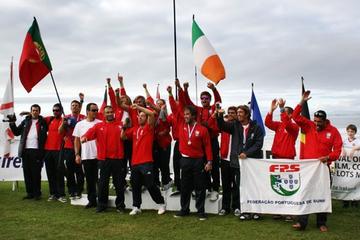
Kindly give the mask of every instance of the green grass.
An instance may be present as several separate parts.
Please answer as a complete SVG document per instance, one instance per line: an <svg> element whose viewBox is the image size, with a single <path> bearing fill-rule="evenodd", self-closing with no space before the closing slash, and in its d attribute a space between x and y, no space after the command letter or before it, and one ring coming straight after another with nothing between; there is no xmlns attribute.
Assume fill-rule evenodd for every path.
<svg viewBox="0 0 360 240"><path fill-rule="evenodd" d="M144 211L141 215L132 217L127 214L121 215L113 209L109 209L107 213L96 214L94 209L89 210L79 206L73 206L68 203L64 204L57 202L47 202L45 196L47 196L47 184L43 183L43 199L39 201L21 199L25 195L24 184L20 183L19 191L11 192L12 182L0 182L0 240L17 239L55 239L60 240L70 239L74 240L91 239L187 239L226 239L309 239L313 240L320 239L359 239L360 215L360 208L342 209L341 201L333 201L333 212L328 218L329 233L320 233L315 224L315 215L311 215L308 228L303 232L294 231L291 227L291 223L272 220L271 216L265 216L264 220L241 222L235 217L231 215L223 217L210 215L208 221L200 222L195 215L180 219L175 219L172 212L168 212L164 215L158 216L155 211Z"/></svg>

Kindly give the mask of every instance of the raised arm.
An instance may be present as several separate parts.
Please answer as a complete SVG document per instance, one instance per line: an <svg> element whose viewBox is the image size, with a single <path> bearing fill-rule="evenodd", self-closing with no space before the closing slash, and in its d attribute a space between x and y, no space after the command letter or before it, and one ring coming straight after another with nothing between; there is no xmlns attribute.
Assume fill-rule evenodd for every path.
<svg viewBox="0 0 360 240"><path fill-rule="evenodd" d="M189 84L190 83L186 82L183 85L184 89L183 92L183 96L185 105L190 105L196 107L196 106L192 101L189 96L188 90Z"/></svg>
<svg viewBox="0 0 360 240"><path fill-rule="evenodd" d="M178 113L178 105L175 100L172 93L172 88L173 87L169 86L167 87L167 91L169 95L169 102L171 110L174 116L175 115Z"/></svg>
<svg viewBox="0 0 360 240"><path fill-rule="evenodd" d="M156 126L155 125L155 116L154 112L146 108L140 106L136 104L134 104L133 103L132 108L145 113L148 117L148 124L152 127Z"/></svg>
<svg viewBox="0 0 360 240"><path fill-rule="evenodd" d="M270 109L267 115L266 114L265 122L265 126L274 131L276 131L280 125L280 122L277 122L273 121L273 113L276 109L278 105L278 103L277 99L273 99L271 103Z"/></svg>
<svg viewBox="0 0 360 240"><path fill-rule="evenodd" d="M121 76L118 72L118 79L120 87L120 96L124 96L127 95L126 92L123 81L123 76Z"/></svg>
<svg viewBox="0 0 360 240"><path fill-rule="evenodd" d="M79 113L80 112L81 112L84 101L84 93L81 93L80 91L79 95L80 109Z"/></svg>
<svg viewBox="0 0 360 240"><path fill-rule="evenodd" d="M311 97L309 97L310 93L310 91L306 91L302 96L302 97L299 104L296 106L293 112L292 116L294 120L301 129L305 132L309 131L311 129L312 121L303 116L301 116L302 106L304 103L311 99Z"/></svg>
<svg viewBox="0 0 360 240"><path fill-rule="evenodd" d="M218 91L213 83L209 82L207 85L208 88L211 89L214 95L214 106L217 103L222 103L222 100L220 95Z"/></svg>
<svg viewBox="0 0 360 240"><path fill-rule="evenodd" d="M144 82L143 87L145 91L146 97L146 101L147 105L158 113L160 112L160 108L156 105L154 100L150 94L147 88L147 83L146 85Z"/></svg>
<svg viewBox="0 0 360 240"><path fill-rule="evenodd" d="M216 110L215 117L216 117L217 125L220 131L229 133L230 134L234 133L235 129L235 127L236 121L226 122L224 121L223 116L223 115L225 111L222 109L218 110Z"/></svg>
<svg viewBox="0 0 360 240"><path fill-rule="evenodd" d="M114 111L117 111L118 107L116 100L115 92L114 91L111 84L111 79L109 78L107 78L108 92L111 104L112 107Z"/></svg>

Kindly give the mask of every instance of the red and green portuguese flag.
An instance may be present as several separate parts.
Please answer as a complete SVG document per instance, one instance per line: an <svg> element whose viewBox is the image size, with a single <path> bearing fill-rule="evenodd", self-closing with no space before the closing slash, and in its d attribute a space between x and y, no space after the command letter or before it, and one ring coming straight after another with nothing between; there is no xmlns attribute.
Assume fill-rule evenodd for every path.
<svg viewBox="0 0 360 240"><path fill-rule="evenodd" d="M32 25L28 31L25 39L19 65L19 74L20 80L27 92L30 92L34 86L44 78L52 69L51 63L42 40L38 24L35 17Z"/></svg>

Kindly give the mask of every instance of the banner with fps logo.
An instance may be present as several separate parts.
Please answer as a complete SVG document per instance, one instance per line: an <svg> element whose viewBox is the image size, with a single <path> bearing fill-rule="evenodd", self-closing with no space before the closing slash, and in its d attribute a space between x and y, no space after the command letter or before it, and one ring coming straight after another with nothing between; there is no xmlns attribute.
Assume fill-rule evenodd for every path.
<svg viewBox="0 0 360 240"><path fill-rule="evenodd" d="M275 159L270 160L264 159L250 159L240 160L240 170L241 174L240 181L240 191L241 211L251 213L298 215L322 212L331 212L331 195L329 170L326 164L321 163L319 160L307 160Z"/></svg>

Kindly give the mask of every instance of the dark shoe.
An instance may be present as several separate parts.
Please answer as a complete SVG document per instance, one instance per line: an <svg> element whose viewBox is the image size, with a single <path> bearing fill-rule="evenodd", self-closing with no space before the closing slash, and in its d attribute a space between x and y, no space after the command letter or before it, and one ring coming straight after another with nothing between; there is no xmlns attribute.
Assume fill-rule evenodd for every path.
<svg viewBox="0 0 360 240"><path fill-rule="evenodd" d="M82 197L82 193L78 193L77 195L76 193L76 199L81 199Z"/></svg>
<svg viewBox="0 0 360 240"><path fill-rule="evenodd" d="M297 224L293 224L292 227L296 230L301 231L306 230L304 229L306 228L299 223L295 223Z"/></svg>
<svg viewBox="0 0 360 240"><path fill-rule="evenodd" d="M76 200L76 198L77 194L75 193L71 193L70 196L71 201L72 200Z"/></svg>
<svg viewBox="0 0 360 240"><path fill-rule="evenodd" d="M250 220L251 218L250 214L242 213L239 218L239 219L243 221L244 220Z"/></svg>
<svg viewBox="0 0 360 240"><path fill-rule="evenodd" d="M125 212L125 208L123 207L116 207L116 211L121 214L124 214Z"/></svg>
<svg viewBox="0 0 360 240"><path fill-rule="evenodd" d="M97 206L96 202L94 205L94 203L90 203L90 202L85 206L85 210L86 209L92 208Z"/></svg>
<svg viewBox="0 0 360 240"><path fill-rule="evenodd" d="M181 211L180 211L173 216L176 218L181 218L189 215L189 212Z"/></svg>
<svg viewBox="0 0 360 240"><path fill-rule="evenodd" d="M218 214L218 215L223 216L227 215L231 212L225 209L221 209Z"/></svg>
<svg viewBox="0 0 360 240"><path fill-rule="evenodd" d="M35 198L33 197L35 196L27 195L21 199L26 200L31 199Z"/></svg>
<svg viewBox="0 0 360 240"><path fill-rule="evenodd" d="M34 200L37 201L41 200L41 196L38 196L34 197Z"/></svg>
<svg viewBox="0 0 360 240"><path fill-rule="evenodd" d="M320 232L328 232L328 227L324 225L323 225L319 227Z"/></svg>
<svg viewBox="0 0 360 240"><path fill-rule="evenodd" d="M206 213L198 213L198 217L200 221L204 221L207 220L208 217Z"/></svg>
<svg viewBox="0 0 360 240"><path fill-rule="evenodd" d="M105 212L106 208L104 207L97 207L96 209L96 213L100 213Z"/></svg>

